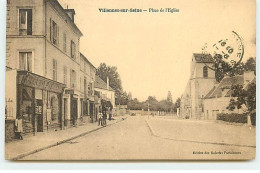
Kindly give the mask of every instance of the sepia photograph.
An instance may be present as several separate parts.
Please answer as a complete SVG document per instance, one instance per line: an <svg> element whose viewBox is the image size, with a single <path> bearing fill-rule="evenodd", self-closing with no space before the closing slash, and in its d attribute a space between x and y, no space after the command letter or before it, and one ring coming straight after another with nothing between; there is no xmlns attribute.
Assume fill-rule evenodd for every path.
<svg viewBox="0 0 260 173"><path fill-rule="evenodd" d="M181 161L224 161L238 161L255 160L256 154L256 0L250 0L95 0L6 0L5 106L4 133L5 159L11 161Z"/></svg>

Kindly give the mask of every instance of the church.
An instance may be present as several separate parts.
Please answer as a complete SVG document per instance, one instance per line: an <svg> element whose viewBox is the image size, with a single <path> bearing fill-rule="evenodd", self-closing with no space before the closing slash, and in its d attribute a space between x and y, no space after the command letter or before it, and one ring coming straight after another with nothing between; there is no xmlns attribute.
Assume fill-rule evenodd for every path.
<svg viewBox="0 0 260 173"><path fill-rule="evenodd" d="M181 97L180 111L180 115L182 118L191 119L204 119L204 104L203 102L204 98L208 93L214 86L217 83L215 79L215 71L212 70L208 67L210 67L214 64L214 60L210 54L204 54L194 53L192 56L192 60L190 70L190 77L188 81L184 92Z"/></svg>
<svg viewBox="0 0 260 173"><path fill-rule="evenodd" d="M244 74L231 77L230 76L226 76L219 82L216 81L215 76L215 71L208 67L214 66L214 60L210 54L198 54L194 53L192 57L191 68L190 70L191 74L184 92L181 97L180 110L180 117L187 119L196 119L217 120L217 113L243 113L246 109L242 107L241 109L234 109L233 111L229 111L226 107L229 105L232 94L231 85L241 85L246 89L250 83L256 83L256 78L253 71L245 71Z"/></svg>

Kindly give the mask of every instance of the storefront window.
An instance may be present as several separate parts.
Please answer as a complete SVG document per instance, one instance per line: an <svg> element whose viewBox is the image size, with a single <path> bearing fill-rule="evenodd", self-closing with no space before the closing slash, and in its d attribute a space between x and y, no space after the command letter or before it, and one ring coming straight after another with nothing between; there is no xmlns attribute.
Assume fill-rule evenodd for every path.
<svg viewBox="0 0 260 173"><path fill-rule="evenodd" d="M51 121L58 122L59 116L59 101L58 97L56 93L51 93L50 91L49 96L50 105L51 113Z"/></svg>

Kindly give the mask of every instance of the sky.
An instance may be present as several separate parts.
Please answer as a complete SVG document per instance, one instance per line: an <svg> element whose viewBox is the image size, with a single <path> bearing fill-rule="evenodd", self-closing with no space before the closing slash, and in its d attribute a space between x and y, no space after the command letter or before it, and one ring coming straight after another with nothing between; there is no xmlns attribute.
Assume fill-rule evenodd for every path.
<svg viewBox="0 0 260 173"><path fill-rule="evenodd" d="M75 22L84 35L81 39L80 44L80 50L92 63L97 68L102 61L111 66L116 66L121 77L123 90L132 93L133 98L137 98L141 101L145 100L150 96L154 96L159 100L166 99L168 91L171 91L174 100L181 96L184 91L190 75L190 64L193 53L201 53L203 45L206 43L211 44L230 35L232 31L236 31L243 40L245 51L243 61L252 56L255 57L255 33L256 28L255 19L255 12L256 6L254 0L179 0L94 0L58 0L64 8L72 8L76 10ZM139 13L103 13L99 12L99 8L115 9L116 8L158 9L163 8L175 8L179 9L179 13L151 13L147 12Z"/></svg>

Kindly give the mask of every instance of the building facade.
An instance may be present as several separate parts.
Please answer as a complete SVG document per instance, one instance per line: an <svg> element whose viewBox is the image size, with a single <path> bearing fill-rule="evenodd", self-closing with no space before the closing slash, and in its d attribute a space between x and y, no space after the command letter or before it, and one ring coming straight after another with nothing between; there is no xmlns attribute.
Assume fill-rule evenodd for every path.
<svg viewBox="0 0 260 173"><path fill-rule="evenodd" d="M57 0L7 0L6 53L6 120L11 122L18 118L23 118L24 133L34 133L46 130L77 126L84 115L91 115L89 104L94 102L94 94L95 68L80 52L80 39L83 35L74 22L75 11L72 9L64 9ZM88 70L84 70L85 65ZM84 64L83 69L81 64Z"/></svg>
<svg viewBox="0 0 260 173"><path fill-rule="evenodd" d="M111 102L107 104L111 104L112 107L115 108L115 91L110 87L109 82L109 78L107 78L107 82L103 81L100 77L96 75L95 78L96 78L95 83L95 89L96 95L98 95L100 99L107 102Z"/></svg>
<svg viewBox="0 0 260 173"><path fill-rule="evenodd" d="M84 122L93 122L97 121L97 113L96 106L98 103L96 102L94 93L95 79L96 69L92 63L81 53L80 54L80 90L82 94L83 92L83 96L81 100L81 118L82 116Z"/></svg>
<svg viewBox="0 0 260 173"><path fill-rule="evenodd" d="M214 63L213 59L210 55L198 54L194 53L192 57L190 72L191 72L190 77L187 84L184 92L181 97L180 111L180 115L182 118L201 119L204 115L204 108L203 99L208 92L212 89L216 82L215 77L215 72L208 67L211 67Z"/></svg>
<svg viewBox="0 0 260 173"><path fill-rule="evenodd" d="M243 112L247 110L244 106L240 109L235 108L233 111L228 110L227 108L230 102L230 99L235 99L232 95L232 91L231 89L232 85L240 85L246 88L249 84L253 82L255 83L256 82L256 78L255 77L254 72L244 72L244 74L243 75L239 75L232 77L224 77L219 84L215 85L207 95L205 96L204 101L204 106L205 110L204 119L211 120L216 120L217 118L217 114L220 113L245 113Z"/></svg>

